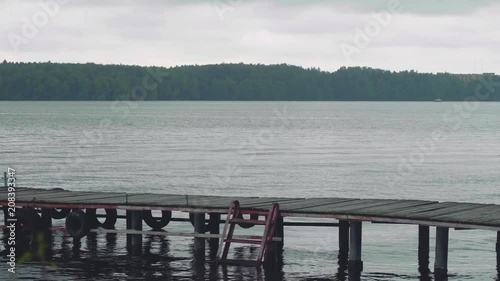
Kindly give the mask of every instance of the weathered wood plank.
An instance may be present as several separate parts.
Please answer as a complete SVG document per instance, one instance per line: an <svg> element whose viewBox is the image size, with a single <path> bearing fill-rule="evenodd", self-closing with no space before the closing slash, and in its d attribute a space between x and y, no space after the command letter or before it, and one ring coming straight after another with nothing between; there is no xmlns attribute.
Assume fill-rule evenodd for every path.
<svg viewBox="0 0 500 281"><path fill-rule="evenodd" d="M496 226L500 226L500 219L496 218L496 219L487 221L479 222L476 223L484 225Z"/></svg>
<svg viewBox="0 0 500 281"><path fill-rule="evenodd" d="M32 193L36 193L38 194L43 193L47 193L60 192L62 191L71 192L69 191L58 189L47 189L49 190L41 189L23 188L15 188L15 193L17 194ZM8 190L6 188L0 187L0 195L8 192Z"/></svg>
<svg viewBox="0 0 500 281"><path fill-rule="evenodd" d="M356 210L360 208L363 208L383 205L393 201L391 200L367 199L358 200L340 203L336 204L337 203L315 207L303 208L296 211L303 212L313 212L324 213L341 214L345 214Z"/></svg>
<svg viewBox="0 0 500 281"><path fill-rule="evenodd" d="M393 212L392 216L400 218L406 218L416 216L419 214L423 213L444 208L448 206L452 206L454 204L448 203L431 203L426 205L411 207L407 209L403 209L399 211Z"/></svg>
<svg viewBox="0 0 500 281"><path fill-rule="evenodd" d="M88 194L90 195L76 196L71 198L67 198L66 201L69 203L91 203L99 201L100 202L107 202L110 204L121 204L125 203L125 196L123 195L107 194Z"/></svg>
<svg viewBox="0 0 500 281"><path fill-rule="evenodd" d="M186 203L186 199L184 195L176 195L156 194L146 194L142 195L129 195L128 200L129 204L133 204L137 205L145 203L167 204L181 204L181 202L184 206Z"/></svg>
<svg viewBox="0 0 500 281"><path fill-rule="evenodd" d="M500 219L500 206L496 205L497 206L491 206L491 208L487 209L488 213L487 214L485 209L483 214L479 213L479 211L472 213L464 215L463 219L469 222L474 223L482 224L486 224L490 225L493 224L497 225L496 220Z"/></svg>
<svg viewBox="0 0 500 281"><path fill-rule="evenodd" d="M454 205L448 206L447 207L436 210L420 213L416 216L429 219L433 219L435 217L441 216L443 215L452 214L459 211L463 211L472 210L476 208L478 208L478 206L473 204L465 204L455 203Z"/></svg>
<svg viewBox="0 0 500 281"><path fill-rule="evenodd" d="M56 202L59 201L64 202L71 198L78 196L83 196L94 195L97 193L92 193L76 192L72 193L60 192L58 193L48 194L44 193L36 194L29 193L25 194L16 194L16 201L19 202L31 202L34 198L37 200L43 200L52 202Z"/></svg>
<svg viewBox="0 0 500 281"><path fill-rule="evenodd" d="M472 210L465 210L456 212L452 214L448 214L435 217L437 218L435 219L444 219L451 218L460 217L464 218L469 216L473 218L475 217L479 217L493 214L491 213L500 210L500 206L488 204L480 204L480 207L477 208Z"/></svg>
<svg viewBox="0 0 500 281"><path fill-rule="evenodd" d="M35 197L39 196L40 197L51 197L55 198L62 197L83 196L96 195L107 196L111 195L116 196L125 196L126 193L109 193L89 192L83 192L77 191L79 192L58 191L60 192L50 193L23 193L18 195L23 196L29 196L34 195Z"/></svg>
<svg viewBox="0 0 500 281"><path fill-rule="evenodd" d="M355 199L351 200L344 200L346 201L341 200L327 204L318 206L307 206L295 208L293 210L294 212L298 212L307 211L311 209L323 209L324 206L328 206L331 207L335 206L340 208L341 207L346 206L350 206L357 203L362 202L362 200L360 199Z"/></svg>
<svg viewBox="0 0 500 281"><path fill-rule="evenodd" d="M367 202L350 206L346 206L341 208L335 208L334 211L338 213L344 213L363 215L370 215L379 216L379 213L373 212L367 212L363 210L374 207L386 208L386 207L391 205L397 202L397 200L378 200L380 201Z"/></svg>
<svg viewBox="0 0 500 281"><path fill-rule="evenodd" d="M72 194L72 192L66 191L55 190L45 191L39 191L29 190L26 190L22 191L15 191L15 194L19 196L30 196L28 195L37 196L45 195L60 194ZM4 193L0 193L0 198L6 196L6 192L2 192Z"/></svg>
<svg viewBox="0 0 500 281"><path fill-rule="evenodd" d="M338 204L356 200L357 199L351 199L329 198L312 198L310 199L301 199L296 201L280 202L280 210L288 212L289 211L294 211L299 210L304 208L319 207L338 203Z"/></svg>
<svg viewBox="0 0 500 281"><path fill-rule="evenodd" d="M150 197L145 197L141 198L129 197L129 204L137 205L141 205L146 203L151 205L158 206L165 206L188 207L206 207L227 208L231 202L232 198L228 197L212 196L200 196L198 195L190 196L186 199L185 195L176 195L172 196L166 195L153 195Z"/></svg>
<svg viewBox="0 0 500 281"><path fill-rule="evenodd" d="M102 193L104 194L92 194L82 195L71 197L66 198L64 202L60 203L69 203L67 204L76 203L81 203L83 202L88 203L92 203L98 200L101 201L104 199L108 200L115 199L120 201L121 202L125 202L125 196L123 195L110 194L106 194ZM59 198L55 198L50 201L53 202L61 202L60 201Z"/></svg>
<svg viewBox="0 0 500 281"><path fill-rule="evenodd" d="M308 199L284 199L277 201L272 201L274 202L278 202L280 205L280 210L289 210L289 209L294 207L295 206L314 206L314 205L313 201L309 201ZM259 202L251 204L246 204L245 207L251 206L251 208L261 208L266 209L270 208L272 202ZM318 201L317 204L321 204L321 201Z"/></svg>
<svg viewBox="0 0 500 281"><path fill-rule="evenodd" d="M426 206L424 205L436 203L438 202L424 201L420 201L416 200L410 201L401 201L390 203L385 205L381 205L370 207L363 208L353 211L359 214L368 215L372 215L376 214L380 216L384 216L394 214L392 213L415 207Z"/></svg>

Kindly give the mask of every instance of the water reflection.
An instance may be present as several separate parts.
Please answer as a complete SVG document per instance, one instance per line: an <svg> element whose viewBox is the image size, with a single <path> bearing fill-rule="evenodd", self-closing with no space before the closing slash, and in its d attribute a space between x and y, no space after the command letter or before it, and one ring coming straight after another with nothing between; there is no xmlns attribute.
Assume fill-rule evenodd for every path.
<svg viewBox="0 0 500 281"><path fill-rule="evenodd" d="M141 256L129 255L126 249L126 236L113 234L91 234L80 240L74 239L58 232L47 236L48 240L37 240L29 235L19 236L16 247L18 257L27 257L18 268L18 278L37 281L46 280L193 280L207 280L211 281L222 280L248 281L252 280L267 281L273 281L298 280L290 276L286 277L283 268L285 264L283 251L274 250L260 269L251 267L224 265L217 265L213 261L217 251L217 244L207 243L207 254L201 258L194 252L194 244L185 240L171 240L163 236L153 235L145 235L143 241L143 251ZM332 267L332 276L316 277L308 280L333 280L337 281L358 280L385 280L370 274L356 277L348 275L348 256L339 252L337 268ZM255 259L258 253L258 247L252 246L234 247L231 252L232 258L241 259ZM405 276L409 280L430 281L434 279L428 267L428 260L423 260L419 266L420 276ZM398 275L391 276L384 273L383 277L392 280L398 280ZM4 248L7 249L7 236L3 235ZM7 255L4 249L3 257Z"/></svg>
<svg viewBox="0 0 500 281"><path fill-rule="evenodd" d="M419 265L418 270L420 274L419 279L419 281L431 281L432 279L431 274L432 276L429 266L429 258L428 251L423 252L425 253L419 253L418 258L418 263Z"/></svg>
<svg viewBox="0 0 500 281"><path fill-rule="evenodd" d="M344 251L339 251L338 258L338 268L336 276L336 280L341 281L346 281L347 279L348 273L347 275L348 267L348 252Z"/></svg>
<svg viewBox="0 0 500 281"><path fill-rule="evenodd" d="M34 241L29 235L18 240L17 248L18 252L17 256L25 256L24 264L19 266L19 277L31 280L170 280L227 280L248 281L252 280L267 281L285 280L283 269L283 253L272 253L262 268L235 266L222 266L212 262L217 252L217 246L208 244L206 256L201 258L197 257L192 243L186 246L190 257L174 257L170 251L170 240L163 236L153 235L144 235L143 256L128 255L125 246L126 237L113 234L100 234L92 233L81 239L76 239L57 233L53 235L49 235L50 239L45 241ZM235 258L242 259L255 259L258 252L258 247L235 247L233 253ZM4 235L4 246L8 245Z"/></svg>

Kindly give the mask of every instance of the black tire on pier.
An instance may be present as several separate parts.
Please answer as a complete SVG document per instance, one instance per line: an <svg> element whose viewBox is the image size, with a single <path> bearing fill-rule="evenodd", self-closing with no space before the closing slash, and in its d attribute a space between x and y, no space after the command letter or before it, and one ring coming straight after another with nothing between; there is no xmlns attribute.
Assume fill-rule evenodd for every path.
<svg viewBox="0 0 500 281"><path fill-rule="evenodd" d="M54 219L62 219L67 217L67 216L71 211L71 209L68 209L64 208L60 209L54 208L55 209L50 209L50 216Z"/></svg>
<svg viewBox="0 0 500 281"><path fill-rule="evenodd" d="M151 210L143 210L142 215L144 222L150 227L154 230L160 230L168 225L171 220L172 216L172 212L170 211L162 211L162 216L159 218L154 217Z"/></svg>
<svg viewBox="0 0 500 281"><path fill-rule="evenodd" d="M117 210L115 209L104 209L106 213L106 217L104 221L104 222L101 223L98 219L96 215L96 209L86 209L86 214L88 218L88 223L90 228L94 228L101 227L105 229L114 229L117 219Z"/></svg>
<svg viewBox="0 0 500 281"><path fill-rule="evenodd" d="M254 226L254 224L248 223L238 223L239 226L246 229L250 228ZM259 216L254 214L251 214L250 216L250 220L258 220ZM242 219L243 218L243 214L240 213L238 218Z"/></svg>
<svg viewBox="0 0 500 281"><path fill-rule="evenodd" d="M69 235L77 239L81 238L87 235L89 231L89 227L87 215L81 210L77 210L79 211L73 211L66 217L65 226L66 224L66 229Z"/></svg>

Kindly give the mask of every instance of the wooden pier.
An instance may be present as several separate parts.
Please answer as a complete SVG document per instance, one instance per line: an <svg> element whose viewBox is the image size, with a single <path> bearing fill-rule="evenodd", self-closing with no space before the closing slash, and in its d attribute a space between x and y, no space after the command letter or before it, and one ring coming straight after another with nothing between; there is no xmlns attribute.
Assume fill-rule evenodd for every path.
<svg viewBox="0 0 500 281"><path fill-rule="evenodd" d="M220 216L227 213L229 203L233 200L238 200L241 205L241 213L256 217L268 214L269 206L274 202L279 203L280 217L274 241L278 249L282 247L285 241L285 233L284 228L287 224L286 217L320 218L331 218L333 223L318 223L317 225L339 226L339 256L348 258L350 276L359 275L363 268L362 255L362 230L363 222L418 225L419 242L418 255L422 272L428 271L430 226L436 228L436 239L434 273L438 280L447 277L449 229L480 229L494 231L493 236L497 238L497 244L492 246L492 251L497 251L497 267L500 268L500 205L412 200L338 198L287 198L223 196L181 195L141 193L95 192L70 191L59 189L17 188L15 192L15 207L39 208L44 225L51 226L51 211L106 209L116 222L116 210L126 210L126 216L118 217L127 219L127 230L120 231L128 235L128 243L133 251L140 254L142 245L142 234L155 232L167 235L188 236L195 237L195 251L205 252L205 238L211 238L209 242L218 244ZM159 210L165 212L165 218L175 220L166 215L172 211L190 212L195 232L184 234L173 233L143 230L143 221L150 210ZM7 188L0 188L0 204L4 209L6 225L8 217L6 208L9 204ZM121 232L113 229L114 222L108 229L90 231ZM311 225L307 223L296 223L292 225ZM208 220L204 215L209 214Z"/></svg>

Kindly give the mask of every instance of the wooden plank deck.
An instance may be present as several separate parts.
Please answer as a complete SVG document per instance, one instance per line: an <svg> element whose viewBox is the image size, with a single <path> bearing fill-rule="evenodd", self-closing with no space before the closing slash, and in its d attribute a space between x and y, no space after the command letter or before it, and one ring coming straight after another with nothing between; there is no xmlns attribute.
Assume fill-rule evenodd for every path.
<svg viewBox="0 0 500 281"><path fill-rule="evenodd" d="M185 195L139 193L109 192L90 192L40 189L17 187L16 192L16 205L46 208L108 208L134 210L171 210L176 211L226 213L229 203L235 199L239 200L244 213L266 214L272 202L280 203L281 214L285 217L317 217L332 218L342 220L354 220L393 223L401 223L448 227L486 229L500 231L500 205L469 203L441 202L418 200L374 199L339 198L291 198L257 197ZM6 206L8 204L6 188L0 188L0 205Z"/></svg>

